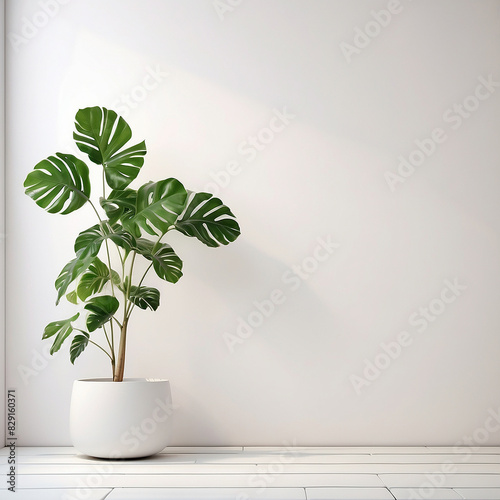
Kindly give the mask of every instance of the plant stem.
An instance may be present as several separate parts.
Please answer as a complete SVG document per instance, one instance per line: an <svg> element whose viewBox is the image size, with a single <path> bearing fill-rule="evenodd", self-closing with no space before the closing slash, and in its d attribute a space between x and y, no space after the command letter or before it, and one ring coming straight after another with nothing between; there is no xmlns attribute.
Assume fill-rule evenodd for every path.
<svg viewBox="0 0 500 500"><path fill-rule="evenodd" d="M114 332L113 323L111 320L110 324L111 330L111 343L110 341L106 332L105 331L106 338L111 349L111 356L105 351L111 358L112 363L113 377L115 373L115 362L114 339ZM115 296L114 284L113 280L111 260L108 242L107 237L104 242L105 244L107 259L108 262L109 278L111 285L112 295ZM89 198L89 202L99 221L100 226L103 231L103 221L100 215L95 206ZM104 169L103 172L103 197L105 197L105 184Z"/></svg>
<svg viewBox="0 0 500 500"><path fill-rule="evenodd" d="M126 315L127 319L130 318L131 313L135 306L135 304L131 301L129 301L127 310L126 311ZM151 263L146 270L143 275L138 285L137 284L137 288L139 288L144 280L147 274L153 265L153 263Z"/></svg>
<svg viewBox="0 0 500 500"><path fill-rule="evenodd" d="M102 167L103 167L102 172L102 188L103 198L106 198L106 190L105 173L105 165L103 162Z"/></svg>
<svg viewBox="0 0 500 500"><path fill-rule="evenodd" d="M115 359L114 347L110 341L109 337L106 330L105 325L103 325L103 329L105 336L106 339L111 351L112 357L111 355L112 363L114 366L114 357Z"/></svg>
<svg viewBox="0 0 500 500"><path fill-rule="evenodd" d="M124 309L125 311L124 318L126 317L127 303L130 299L130 293L132 285L133 273L134 266L137 253L133 251L131 262L128 275L128 280L127 285L124 290L124 301L125 301L124 305L125 305ZM124 265L123 269L124 279L125 277L125 267Z"/></svg>
<svg viewBox="0 0 500 500"><path fill-rule="evenodd" d="M91 343L103 351L111 360L113 365L114 365L114 360L112 356L101 346L95 342L90 339L89 336L88 332L85 331L78 328L75 328L75 330L80 332L87 336L89 342ZM108 343L109 345L109 341L108 339Z"/></svg>
<svg viewBox="0 0 500 500"><path fill-rule="evenodd" d="M136 288L140 288L146 276L150 270L153 265L153 261L151 263L143 274ZM130 301L129 300L128 309L126 306L126 319L130 318L130 316L135 306L135 304ZM164 233L164 234L160 236L153 247L153 251L154 250L161 240L166 233ZM130 271L130 277L132 277L132 273L134 261L132 264ZM134 260L136 254L134 252Z"/></svg>
<svg viewBox="0 0 500 500"><path fill-rule="evenodd" d="M128 318L125 318L121 328L120 342L119 347L116 368L113 379L115 382L119 382L123 381L124 369L125 360L126 338L127 334Z"/></svg>
<svg viewBox="0 0 500 500"><path fill-rule="evenodd" d="M111 360L112 365L114 366L114 361L112 356L101 346L95 342L89 339L90 344L91 343L103 351Z"/></svg>
<svg viewBox="0 0 500 500"><path fill-rule="evenodd" d="M96 208L92 201L89 199L88 198L88 203L90 204L96 215L98 219L100 224L103 222L99 214L99 213Z"/></svg>
<svg viewBox="0 0 500 500"><path fill-rule="evenodd" d="M108 263L109 277L111 288L112 296L116 297L115 292L115 288L113 279L112 268L111 258L109 248L108 239L106 238L104 242L105 243L106 253ZM112 358L112 362L113 376L115 369L114 363L115 358L114 343L114 334L113 321L110 322L111 332L111 344L110 346L113 354ZM103 223L101 220L101 229ZM121 327L120 323L117 324Z"/></svg>

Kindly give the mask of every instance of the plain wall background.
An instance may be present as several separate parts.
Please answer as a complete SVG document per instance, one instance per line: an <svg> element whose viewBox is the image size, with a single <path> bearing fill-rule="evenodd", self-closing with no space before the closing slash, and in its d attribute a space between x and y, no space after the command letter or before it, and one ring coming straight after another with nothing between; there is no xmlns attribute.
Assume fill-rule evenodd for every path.
<svg viewBox="0 0 500 500"><path fill-rule="evenodd" d="M0 361L2 359L0 373L0 390L3 394L6 388L5 385L5 349L5 256L5 140L5 109L4 105L5 87L5 59L4 55L5 27L5 1L0 1L0 29L2 34L0 42L0 71L1 75L0 84L0 319ZM4 442L5 438L5 408L6 398L2 398L0 405L0 442Z"/></svg>
<svg viewBox="0 0 500 500"><path fill-rule="evenodd" d="M99 105L114 108L126 118L137 142L146 138L148 154L138 183L174 176L192 190L215 190L236 214L243 233L234 244L214 250L179 234L168 240L184 261L184 276L176 286L161 282L162 306L157 313L138 313L132 321L125 375L170 379L176 406L174 445L295 444L301 445L418 444L453 444L472 434L479 444L500 444L500 431L478 432L500 404L500 232L500 84L500 2L491 0L365 1L246 0L241 2L199 0L7 0L7 260L7 384L18 391L19 445L69 445L68 410L73 379L110 375L106 357L91 347L71 367L66 344L55 358L46 355L51 344L40 341L46 323L74 315L73 305L55 306L54 279L71 256L74 237L95 222L87 209L65 217L47 214L24 195L23 180L37 162L57 151L75 152L72 137L74 115L80 107ZM427 148L430 154L391 191L385 175L397 172L400 156L420 162L417 143L434 133L441 143ZM258 307L277 289L284 301L252 333L243 330L241 321L259 322ZM405 330L410 343L392 360L383 352ZM265 131L278 111L293 115L279 133ZM330 255L316 251L320 239L339 243ZM461 284L460 295L444 292L446 280ZM230 349L226 339L239 331L247 337ZM249 137L260 135L259 151L249 152ZM386 367L378 374L366 367L375 362ZM292 278L294 266L302 266L302 278ZM430 306L436 314L425 319L423 309ZM382 12L389 7L399 12L389 18ZM220 174L230 166L235 175Z"/></svg>

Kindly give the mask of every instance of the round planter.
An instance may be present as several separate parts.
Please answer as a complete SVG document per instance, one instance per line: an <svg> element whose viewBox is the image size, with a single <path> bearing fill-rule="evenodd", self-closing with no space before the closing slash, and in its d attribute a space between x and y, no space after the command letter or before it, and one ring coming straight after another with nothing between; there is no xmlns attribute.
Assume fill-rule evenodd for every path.
<svg viewBox="0 0 500 500"><path fill-rule="evenodd" d="M113 459L146 457L157 453L167 446L170 436L173 409L169 382L164 380L126 379L122 382L114 382L110 379L85 379L75 381L73 385L70 414L70 431L73 445L78 451L93 457Z"/></svg>

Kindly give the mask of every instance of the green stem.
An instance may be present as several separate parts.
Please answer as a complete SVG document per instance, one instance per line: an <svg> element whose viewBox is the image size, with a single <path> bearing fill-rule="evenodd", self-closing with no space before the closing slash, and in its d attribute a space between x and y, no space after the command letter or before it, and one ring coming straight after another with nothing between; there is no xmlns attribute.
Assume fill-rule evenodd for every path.
<svg viewBox="0 0 500 500"><path fill-rule="evenodd" d="M131 263L129 271L129 281L127 285L126 295L125 299L128 300L130 295L130 292L132 284L133 271L136 258L137 254L134 250L132 257Z"/></svg>
<svg viewBox="0 0 500 500"><path fill-rule="evenodd" d="M127 320L129 319L132 312L135 306L133 302L129 300L128 305L127 311L126 312L126 316ZM141 286L147 274L153 265L152 263L151 263L146 270L143 275L137 287L138 288Z"/></svg>
<svg viewBox="0 0 500 500"><path fill-rule="evenodd" d="M88 341L96 346L100 349L111 359L113 365L114 363L114 358L101 346L95 342L88 338ZM73 329L86 335L87 336L89 335L88 332L82 330L77 328Z"/></svg>
<svg viewBox="0 0 500 500"><path fill-rule="evenodd" d="M104 242L105 244L107 259L109 274L109 278L111 285L112 294L114 297L116 296L114 286L110 253L107 237ZM106 338L110 347L112 355L110 355L112 362L113 375L114 375L115 367L114 360L115 362L114 337L114 333L113 322L110 322L111 328L111 342L106 332L105 331ZM90 199L88 200L98 219L100 225L102 229L104 221L102 219L93 202ZM105 186L104 169L103 172L103 197L105 197Z"/></svg>
<svg viewBox="0 0 500 500"><path fill-rule="evenodd" d="M130 301L128 303L128 307L126 307L126 314L125 316L128 320L135 306L135 304ZM153 261L143 274L141 278L137 287L138 288L141 286L146 276L150 270L153 265ZM159 244L161 240L166 233L164 233L164 234L160 236L156 242L153 247L153 252L157 244ZM132 275L132 268L131 266L130 275L131 277ZM135 254L134 257L135 259Z"/></svg>
<svg viewBox="0 0 500 500"><path fill-rule="evenodd" d="M115 355L114 351L114 347L108 335L104 324L103 327L103 328L105 336L107 342L109 347L110 347L112 355L112 359L114 360Z"/></svg>
<svg viewBox="0 0 500 500"><path fill-rule="evenodd" d="M98 344L90 339L89 338L89 342L96 346L100 349L109 357L111 361L113 366L114 366L114 360L112 356L102 347Z"/></svg>
<svg viewBox="0 0 500 500"><path fill-rule="evenodd" d="M100 223L101 225L103 221L102 220L99 213L96 208L92 201L89 198L88 202L89 202L97 217Z"/></svg>
<svg viewBox="0 0 500 500"><path fill-rule="evenodd" d="M108 241L106 237L104 241L105 244L108 263L109 277L111 284L112 291L112 295L115 296L114 285L112 274L112 270L110 254ZM97 217L99 221L101 228L103 228L103 224L104 222L101 218L95 206L90 199L89 202Z"/></svg>
<svg viewBox="0 0 500 500"><path fill-rule="evenodd" d="M130 308L133 304L130 298L130 293L132 284L133 272L136 257L137 253L134 251L129 271L129 280L127 288L124 293L125 304L124 311L124 322L130 317L129 312Z"/></svg>
<svg viewBox="0 0 500 500"><path fill-rule="evenodd" d="M102 188L103 198L106 198L106 190L105 173L105 164L102 164L103 169L102 172Z"/></svg>
<svg viewBox="0 0 500 500"><path fill-rule="evenodd" d="M120 328L120 330L123 326L123 324L118 321L115 316L114 317L113 315L111 319L115 321L116 323ZM112 325L112 322L111 323Z"/></svg>

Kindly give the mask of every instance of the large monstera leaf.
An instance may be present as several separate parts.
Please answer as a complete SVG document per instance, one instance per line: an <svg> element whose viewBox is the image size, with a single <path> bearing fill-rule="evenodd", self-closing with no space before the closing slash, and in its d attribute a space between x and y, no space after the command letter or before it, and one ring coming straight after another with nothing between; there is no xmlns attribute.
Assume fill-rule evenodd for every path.
<svg viewBox="0 0 500 500"><path fill-rule="evenodd" d="M175 228L187 236L195 237L210 247L216 247L220 245L226 245L235 240L240 235L240 229L235 217L227 206L224 205L220 199L215 197L209 193L200 192L192 194L188 205L181 218L175 223Z"/></svg>
<svg viewBox="0 0 500 500"><path fill-rule="evenodd" d="M76 294L79 299L83 301L87 300L87 298L101 292L106 284L110 281L110 271L107 265L102 262L97 256L89 267L83 274L80 279L76 288ZM113 282L116 286L120 283L120 279L116 271L112 270L111 274Z"/></svg>
<svg viewBox="0 0 500 500"><path fill-rule="evenodd" d="M57 278L55 282L55 286L58 293L56 304L59 304L60 300L66 292L70 284L79 276L86 271L97 257L90 254L83 256L81 254L77 256L64 266Z"/></svg>
<svg viewBox="0 0 500 500"><path fill-rule="evenodd" d="M136 208L137 192L132 189L128 188L123 190L114 190L109 194L107 198L100 198L100 204L109 219L110 223L115 223L119 220L123 221L128 221L136 214Z"/></svg>
<svg viewBox="0 0 500 500"><path fill-rule="evenodd" d="M87 318L87 327L90 333L101 327L106 323L111 320L113 316L119 308L119 302L114 296L106 295L95 297L89 300L84 308L90 312Z"/></svg>
<svg viewBox="0 0 500 500"><path fill-rule="evenodd" d="M160 293L158 289L149 287L140 286L142 287L132 286L130 292L130 299L132 303L133 303L142 309L150 309L154 311L159 307L160 303Z"/></svg>
<svg viewBox="0 0 500 500"><path fill-rule="evenodd" d="M106 239L110 239L117 245L128 251L130 250L134 242L134 238L130 233L125 230L118 224L110 224L106 220L80 233L76 239L74 247L76 254L81 255L83 259L88 255L97 256L102 244Z"/></svg>
<svg viewBox="0 0 500 500"><path fill-rule="evenodd" d="M135 251L142 255L153 263L153 267L157 275L164 280L172 283L176 283L182 275L182 260L179 258L170 245L163 243L154 243L144 238L138 238L136 244Z"/></svg>
<svg viewBox="0 0 500 500"><path fill-rule="evenodd" d="M129 251L135 243L133 236L117 224L110 225L106 220L80 233L75 242L75 249L76 257L73 259L63 268L55 282L55 286L58 292L56 304L58 304L61 298L66 292L69 286L77 277L86 272L96 259L103 242L108 238L127 251Z"/></svg>
<svg viewBox="0 0 500 500"><path fill-rule="evenodd" d="M113 189L125 189L137 176L144 162L144 157L146 153L146 147L144 141L126 149L122 149L131 138L132 134L130 127L123 118L118 116L116 112L98 106L81 109L76 113L75 124L76 131L73 136L79 149L88 155L92 162L103 165L107 183Z"/></svg>
<svg viewBox="0 0 500 500"><path fill-rule="evenodd" d="M46 339L56 335L56 337L51 348L50 353L51 355L58 351L66 339L73 331L72 322L77 320L79 316L79 312L72 317L68 319L55 321L47 325L45 329L43 334L42 339Z"/></svg>
<svg viewBox="0 0 500 500"><path fill-rule="evenodd" d="M153 236L161 236L167 232L172 227L179 216L185 208L187 197L187 192L182 184L176 179L171 178L157 182L151 182L144 185L137 191L136 214L129 222L124 222L125 227L130 228L134 231L136 236L139 236L141 229Z"/></svg>
<svg viewBox="0 0 500 500"><path fill-rule="evenodd" d="M25 191L39 206L51 213L69 214L83 206L89 199L91 191L88 166L82 161L70 154L56 153L56 156L50 156L38 163L27 177L24 183Z"/></svg>

